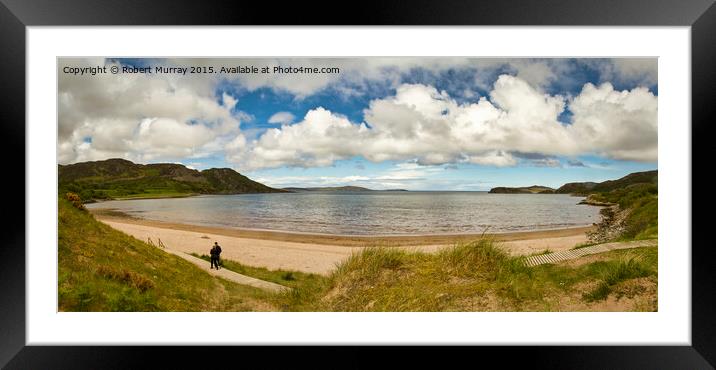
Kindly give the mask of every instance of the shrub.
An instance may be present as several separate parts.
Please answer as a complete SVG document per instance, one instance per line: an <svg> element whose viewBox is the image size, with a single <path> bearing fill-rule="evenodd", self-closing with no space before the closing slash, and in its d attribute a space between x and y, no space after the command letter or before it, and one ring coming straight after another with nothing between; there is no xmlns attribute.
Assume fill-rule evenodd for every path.
<svg viewBox="0 0 716 370"><path fill-rule="evenodd" d="M86 210L82 202L82 200L78 194L70 192L67 192L65 196L67 200L71 202L74 207L84 211Z"/></svg>
<svg viewBox="0 0 716 370"><path fill-rule="evenodd" d="M118 270L104 266L99 266L97 272L99 275L109 279L119 281L127 285L135 288L141 292L144 292L154 287L154 283L150 280L139 274L125 270Z"/></svg>

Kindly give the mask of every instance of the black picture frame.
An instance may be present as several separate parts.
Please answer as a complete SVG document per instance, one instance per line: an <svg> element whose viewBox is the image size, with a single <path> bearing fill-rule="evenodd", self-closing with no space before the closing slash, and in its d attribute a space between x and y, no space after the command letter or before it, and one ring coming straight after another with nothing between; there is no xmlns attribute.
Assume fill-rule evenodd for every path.
<svg viewBox="0 0 716 370"><path fill-rule="evenodd" d="M20 153L25 154L25 126L26 26L117 25L313 25L428 25L451 26L465 25L570 26L691 26L692 118L692 200L697 193L703 196L709 183L708 142L716 104L712 101L712 90L716 83L716 9L713 0L632 0L454 1L366 1L345 4L321 0L310 2L253 2L156 0L151 2L135 0L96 1L90 0L0 0L0 51L1 55L0 88L3 92L2 123L5 145L0 147L6 162L2 168L12 177L13 185L7 187L4 202L5 225L0 255L0 364L10 369L144 368L148 359L161 359L162 368L184 368L196 363L209 365L210 358L241 357L272 359L266 367L294 366L327 367L374 367L378 355L389 355L378 361L380 365L408 367L412 364L458 366L466 359L477 366L495 358L505 359L510 366L547 366L551 368L712 368L716 362L716 317L713 304L716 288L711 259L713 253L706 232L710 218L696 216L710 206L708 201L692 202L692 346L571 346L477 347L443 348L439 357L419 349L419 357L402 347L371 347L376 353L366 357L364 347L193 347L188 359L183 347L26 346L25 287L25 199L32 196L25 191L25 161L20 160ZM18 195L20 178L24 197ZM342 365L337 366L333 358L340 359ZM317 362L316 357L330 359Z"/></svg>

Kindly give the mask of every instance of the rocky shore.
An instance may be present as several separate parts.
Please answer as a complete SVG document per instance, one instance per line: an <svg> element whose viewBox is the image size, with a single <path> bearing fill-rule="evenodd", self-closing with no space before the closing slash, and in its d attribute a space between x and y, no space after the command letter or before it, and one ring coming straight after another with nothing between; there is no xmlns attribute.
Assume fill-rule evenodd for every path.
<svg viewBox="0 0 716 370"><path fill-rule="evenodd" d="M604 207L611 207L616 205L615 203L605 202L596 200L593 195L589 195L584 199L577 204L583 205L588 205Z"/></svg>
<svg viewBox="0 0 716 370"><path fill-rule="evenodd" d="M629 213L629 209L620 209L619 205L613 204L614 205L605 206L600 212L602 217L600 222L593 225L597 227L596 228L587 232L587 237L590 243L604 243L618 238L626 231L626 225L625 221Z"/></svg>

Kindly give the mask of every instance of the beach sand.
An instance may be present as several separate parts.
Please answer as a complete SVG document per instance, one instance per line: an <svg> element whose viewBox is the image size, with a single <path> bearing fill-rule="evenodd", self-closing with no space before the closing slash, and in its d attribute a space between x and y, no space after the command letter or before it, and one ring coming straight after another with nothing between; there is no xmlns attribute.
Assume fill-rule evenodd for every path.
<svg viewBox="0 0 716 370"><path fill-rule="evenodd" d="M222 246L222 258L236 261L250 266L302 271L327 275L341 262L353 253L370 246L382 246L429 252L433 252L456 243L479 239L481 235L380 236L373 237L308 234L224 228L170 223L125 217L96 214L97 219L116 229L126 233L142 241L147 241L150 237L155 244L160 239L167 248L187 253L208 254L214 240ZM586 233L591 227L496 234L492 234L507 252L514 255L524 255L545 250L556 251L566 250L586 241Z"/></svg>

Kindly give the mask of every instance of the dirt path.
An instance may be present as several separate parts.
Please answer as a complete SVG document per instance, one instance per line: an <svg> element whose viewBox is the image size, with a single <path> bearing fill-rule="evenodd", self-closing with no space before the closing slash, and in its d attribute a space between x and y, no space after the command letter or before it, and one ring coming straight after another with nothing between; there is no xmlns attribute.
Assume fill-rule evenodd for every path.
<svg viewBox="0 0 716 370"><path fill-rule="evenodd" d="M206 267L209 262L185 253L170 249L167 247L164 251L178 256L194 264L211 275L218 276L227 280L235 282L239 284L252 286L258 288L278 292L289 289L288 287L244 275L222 268L218 270L209 268Z"/></svg>

